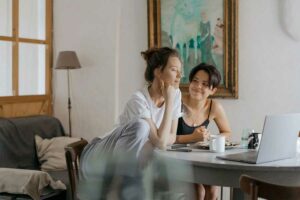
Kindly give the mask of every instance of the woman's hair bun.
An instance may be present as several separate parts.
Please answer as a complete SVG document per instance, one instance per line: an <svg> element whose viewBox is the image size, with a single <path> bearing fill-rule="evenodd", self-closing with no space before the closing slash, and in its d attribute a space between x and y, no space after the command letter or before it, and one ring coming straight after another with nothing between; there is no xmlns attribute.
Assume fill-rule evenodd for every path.
<svg viewBox="0 0 300 200"><path fill-rule="evenodd" d="M156 53L159 52L160 49L156 47L152 47L154 48L149 48L148 50L144 51L141 52L142 57L146 60L144 61L149 61L152 56Z"/></svg>

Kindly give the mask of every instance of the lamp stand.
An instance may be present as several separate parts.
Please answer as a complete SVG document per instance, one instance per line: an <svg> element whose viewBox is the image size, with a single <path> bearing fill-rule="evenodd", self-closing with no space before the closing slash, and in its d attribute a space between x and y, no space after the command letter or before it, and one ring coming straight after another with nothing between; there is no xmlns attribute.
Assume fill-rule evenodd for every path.
<svg viewBox="0 0 300 200"><path fill-rule="evenodd" d="M61 51L58 56L56 67L56 69L61 69L66 70L67 68L67 75L68 99L68 121L69 137L72 137L72 133L71 114L71 108L72 108L71 104L70 85L70 69L77 69L81 68L78 58L75 51Z"/></svg>
<svg viewBox="0 0 300 200"><path fill-rule="evenodd" d="M71 107L72 109L71 105L70 90L70 73L68 68L67 70L68 86L68 118L69 128L68 126L69 130L69 137L72 137L72 133L71 120Z"/></svg>

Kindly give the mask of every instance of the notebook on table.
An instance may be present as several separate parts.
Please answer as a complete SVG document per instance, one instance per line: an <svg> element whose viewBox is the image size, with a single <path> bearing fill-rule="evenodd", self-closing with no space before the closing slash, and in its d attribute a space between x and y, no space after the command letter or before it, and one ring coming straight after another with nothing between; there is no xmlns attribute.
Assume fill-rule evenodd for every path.
<svg viewBox="0 0 300 200"><path fill-rule="evenodd" d="M300 113L293 114L269 115L265 117L264 125L259 150L233 154L229 154L221 156L217 156L217 158L225 160L235 161L256 164L291 158L296 156L296 146L297 142L298 134L300 130Z"/></svg>

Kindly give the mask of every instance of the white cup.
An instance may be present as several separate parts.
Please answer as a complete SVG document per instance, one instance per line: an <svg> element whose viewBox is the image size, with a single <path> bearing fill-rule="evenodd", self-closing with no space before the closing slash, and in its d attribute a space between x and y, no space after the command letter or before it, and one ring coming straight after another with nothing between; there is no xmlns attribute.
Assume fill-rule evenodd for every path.
<svg viewBox="0 0 300 200"><path fill-rule="evenodd" d="M209 147L210 151L215 152L216 152L220 153L225 151L225 136L221 135L212 135L211 137L210 135Z"/></svg>

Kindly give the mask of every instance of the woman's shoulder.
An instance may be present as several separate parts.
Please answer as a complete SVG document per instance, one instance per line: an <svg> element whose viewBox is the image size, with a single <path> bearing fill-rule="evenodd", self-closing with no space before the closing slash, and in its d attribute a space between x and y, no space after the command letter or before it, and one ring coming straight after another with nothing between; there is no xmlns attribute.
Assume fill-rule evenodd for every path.
<svg viewBox="0 0 300 200"><path fill-rule="evenodd" d="M224 109L222 105L219 101L215 99L211 99L211 113L216 115L221 112L224 112Z"/></svg>
<svg viewBox="0 0 300 200"><path fill-rule="evenodd" d="M133 93L128 101L128 103L144 102L147 102L148 100L148 96L149 96L147 88L143 88L141 89L140 89Z"/></svg>
<svg viewBox="0 0 300 200"><path fill-rule="evenodd" d="M142 89L140 89L136 91L132 94L132 97L141 97L145 96L145 92L143 87Z"/></svg>
<svg viewBox="0 0 300 200"><path fill-rule="evenodd" d="M210 102L211 100L211 104L212 108L218 109L223 107L221 103L217 100L215 99L211 99Z"/></svg>
<svg viewBox="0 0 300 200"><path fill-rule="evenodd" d="M133 93L129 99L126 103L124 110L130 110L130 111L138 109L149 109L151 106L148 101L147 98L144 93L143 89L140 89Z"/></svg>
<svg viewBox="0 0 300 200"><path fill-rule="evenodd" d="M144 99L148 97L146 96L149 96L149 93L147 87L146 87L139 89L134 92L131 97L132 98L140 98Z"/></svg>

